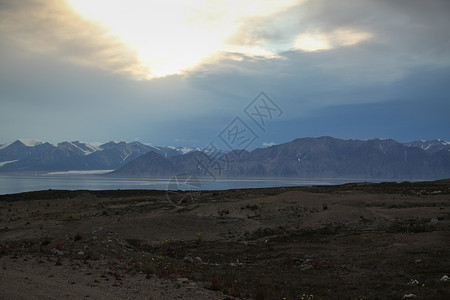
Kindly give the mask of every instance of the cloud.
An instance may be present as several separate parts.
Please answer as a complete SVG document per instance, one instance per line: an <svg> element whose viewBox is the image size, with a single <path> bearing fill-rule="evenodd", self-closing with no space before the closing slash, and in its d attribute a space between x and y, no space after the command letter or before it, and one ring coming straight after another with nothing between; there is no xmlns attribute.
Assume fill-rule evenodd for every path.
<svg viewBox="0 0 450 300"><path fill-rule="evenodd" d="M257 14L248 13L256 1L245 1L246 9L235 2L220 1L217 7L209 2L192 14L192 22L199 28L210 25L219 29L232 22L234 26L218 51L213 51L210 57L176 75L142 81L148 74L148 66L143 66L137 50L97 22L81 18L62 1L50 0L0 1L0 100L3 106L0 111L1 143L20 137L54 141L69 139L98 140L128 140L138 138L156 145L171 144L176 137L200 147L215 138L236 115L245 120L243 110L261 90L265 92L284 110L282 119L274 121L266 132L256 132L263 140L281 142L301 136L322 135L365 138L356 122L367 120L363 127L374 138L379 131L382 136L390 136L389 129L400 137L402 130L411 137L419 131L424 139L427 130L448 128L448 122L440 115L433 119L437 112L446 111L448 72L450 66L449 1L365 1L361 0L335 1L287 1L275 5L273 1L265 1ZM201 46L181 40L173 40L173 51L178 52L188 48L193 52ZM382 112L391 119L381 126L376 116L369 117L374 107L379 111L393 109L393 113ZM416 117L425 114L426 126L408 119L408 115ZM319 42L317 47L306 49L304 38ZM163 33L165 28L162 22L157 29ZM242 8L243 14L232 14ZM400 119L392 121L397 112ZM363 117L348 117L360 113ZM347 107L351 113L344 113Z"/></svg>
<svg viewBox="0 0 450 300"><path fill-rule="evenodd" d="M405 1L371 1L351 0L343 2L318 0L314 1L298 0L269 1L263 0L228 1L222 0L212 2L204 0L188 1L142 1L134 0L127 2L127 12L133 19L124 19L122 1L112 0L66 1L50 0L19 0L2 3L0 7L0 30L4 39L40 53L51 53L64 60L113 72L130 74L136 78L152 78L169 74L188 74L205 69L203 65L220 64L225 57L241 60L243 56L269 60L286 58L285 51L326 51L363 44L369 45L363 59L388 53L386 64L392 64L391 57L404 61L435 64L450 63L448 30L450 23L448 15L449 5L447 0L433 0L425 2L419 0ZM332 72L342 72L339 55L335 64L321 65ZM346 59L345 64L360 64L362 55L358 55L355 63ZM398 70L395 75L389 75L394 79L404 75Z"/></svg>
<svg viewBox="0 0 450 300"><path fill-rule="evenodd" d="M326 1L319 0L304 2L270 17L247 20L239 32L234 38L234 42L247 44L258 43L267 47L271 45L278 46L276 57L251 57L241 53L225 54L213 64L205 63L189 73L188 79L193 86L238 98L249 98L254 96L244 91L263 89L277 98L291 106L287 111L287 115L297 116L306 114L312 110L329 105L359 103L369 103L387 101L395 83L412 76L417 72L429 72L450 66L450 40L448 31L444 28L450 28L450 17L449 2L444 0L420 1ZM306 51L323 50L312 52Z"/></svg>
<svg viewBox="0 0 450 300"><path fill-rule="evenodd" d="M341 46L357 45L368 40L381 50L381 56L386 49L399 58L435 64L450 63L448 51L450 44L448 29L450 25L450 3L446 0L414 1L402 0L393 1L387 0L375 1L361 0L337 1L315 0L313 1L303 1L285 11L281 11L274 15L264 17L249 19L236 34L233 41L237 43L251 44L256 43L262 45L268 49L275 49L278 54L292 49L311 50L329 50Z"/></svg>
<svg viewBox="0 0 450 300"><path fill-rule="evenodd" d="M344 2L319 0L311 1L300 7L295 11L302 15L302 20L298 23L299 27L310 28L324 32L329 32L341 28L354 28L372 35L376 41L381 47L385 47L398 54L402 53L412 59L419 59L423 62L438 63L444 62L449 63L449 54L445 49L449 49L450 43L448 31L444 28L449 28L450 24L449 12L450 8L450 2L443 0L422 1L418 0L402 0L392 1L388 0L372 1L349 0Z"/></svg>
<svg viewBox="0 0 450 300"><path fill-rule="evenodd" d="M371 38L371 34L364 32L357 32L351 29L338 29L326 34L322 33L304 33L300 34L296 37L293 47L297 49L309 52L310 51L327 50L343 46L350 46L354 45Z"/></svg>
<svg viewBox="0 0 450 300"><path fill-rule="evenodd" d="M75 64L56 54L36 52L0 40L0 101L1 105L0 114L1 141L8 142L20 138L37 138L43 141L57 142L64 140L84 140L91 141L128 140L137 137L145 141L159 141L158 144L171 144L174 137L205 135L205 127L208 132L205 139L209 139L224 126L219 122L224 118L223 124L228 121L221 113L211 114L217 107L217 102L225 103L224 97L215 96L207 91L193 88L180 76L172 76L146 81L137 81L121 74L116 74L90 66Z"/></svg>
<svg viewBox="0 0 450 300"><path fill-rule="evenodd" d="M0 31L5 42L18 45L33 52L53 55L57 58L77 64L95 67L113 72L125 72L138 77L146 73L140 65L136 53L116 37L111 35L107 30L95 23L82 18L71 10L64 1L52 0L18 0L4 3L0 6Z"/></svg>
<svg viewBox="0 0 450 300"><path fill-rule="evenodd" d="M283 0L279 1L257 0L217 0L213 2L204 0L182 1L151 1L133 0L127 1L126 7L127 13L123 14L123 1L115 0L82 0L74 1L70 0L71 6L80 14L103 25L118 36L137 52L142 67L147 69L148 78L152 78L185 73L205 61L214 60L215 56L223 51L244 53L248 55L274 56L274 52L256 43L250 45L234 44L228 43L229 37L239 30L241 23L250 18L257 18L261 16L269 16L284 10L298 2L298 0Z"/></svg>

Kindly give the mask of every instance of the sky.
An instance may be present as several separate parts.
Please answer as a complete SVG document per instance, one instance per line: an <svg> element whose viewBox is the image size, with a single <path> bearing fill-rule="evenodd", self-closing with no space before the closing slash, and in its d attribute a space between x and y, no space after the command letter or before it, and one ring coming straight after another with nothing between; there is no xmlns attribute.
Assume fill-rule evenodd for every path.
<svg viewBox="0 0 450 300"><path fill-rule="evenodd" d="M252 148L287 142L296 138L327 136L346 139L392 138L401 142L423 139L450 139L450 0L350 0L342 1L320 0L195 0L191 1L85 0L0 0L0 144L22 139L36 139L53 143L69 140L79 140L88 142L135 141L157 145L204 147L212 142L221 148L245 147ZM233 138L232 132L247 134L245 138Z"/></svg>

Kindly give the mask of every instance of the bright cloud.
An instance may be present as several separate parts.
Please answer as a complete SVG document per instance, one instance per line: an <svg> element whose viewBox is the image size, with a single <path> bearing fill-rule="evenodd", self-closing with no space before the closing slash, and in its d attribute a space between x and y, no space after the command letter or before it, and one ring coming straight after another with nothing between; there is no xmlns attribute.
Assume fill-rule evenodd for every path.
<svg viewBox="0 0 450 300"><path fill-rule="evenodd" d="M226 41L237 32L246 20L254 18L268 17L299 3L299 0L284 0L278 1L262 0L228 1L224 0L212 1L203 0L185 1L148 1L128 0L125 7L123 1L115 0L68 0L74 10L87 19L97 22L109 30L113 34L117 36L137 53L141 66L148 70L147 74L149 78L181 73L222 52L237 52L252 56L276 57L276 53L270 49L266 49L256 41L250 45L231 45Z"/></svg>
<svg viewBox="0 0 450 300"><path fill-rule="evenodd" d="M297 11L306 4L305 0L282 0L278 1L264 0L193 0L189 1L175 0L162 1L150 0L130 0L125 3L119 0L31 0L25 5L13 2L0 7L0 32L4 33L4 38L15 40L31 51L55 55L74 64L97 68L115 73L125 73L140 79L148 79L176 74L182 74L196 69L202 65L216 63L225 57L241 60L246 57L257 57L265 59L282 59L282 52L292 49L306 51L329 50L337 47L354 45L372 37L370 33L353 28L342 27L329 31L311 26L307 28L299 20Z"/></svg>
<svg viewBox="0 0 450 300"><path fill-rule="evenodd" d="M366 40L372 37L371 33L365 32L360 32L355 30L349 29L339 29L333 31L329 33L303 33L298 35L295 40L294 44L294 48L304 51L308 52L322 50L328 50L336 47L345 46L349 46L357 44Z"/></svg>

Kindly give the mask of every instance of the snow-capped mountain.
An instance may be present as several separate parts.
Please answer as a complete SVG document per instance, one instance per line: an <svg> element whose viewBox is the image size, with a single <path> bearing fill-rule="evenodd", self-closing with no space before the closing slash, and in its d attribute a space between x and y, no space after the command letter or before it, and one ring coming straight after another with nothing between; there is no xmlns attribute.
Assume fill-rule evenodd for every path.
<svg viewBox="0 0 450 300"><path fill-rule="evenodd" d="M438 151L445 150L450 151L450 142L445 141L440 139L437 139L433 140L427 140L429 141L423 140L415 141L403 144L409 147L415 147L420 148L428 152L433 153L440 152Z"/></svg>
<svg viewBox="0 0 450 300"><path fill-rule="evenodd" d="M450 177L450 143L441 140L425 141L417 141L403 144L390 139L354 140L343 140L330 137L304 138L278 145L256 149L250 152L243 150L237 156L235 152L226 152L213 147L197 148L156 147L138 142L111 142L103 144L87 143L76 141L53 144L36 141L17 141L0 146L0 172L37 171L41 172L107 170L116 170L113 174L120 176L164 176L181 173L186 173L198 176L209 176L213 173L218 176L239 177L291 177L314 178L356 178L379 179L434 179Z"/></svg>
<svg viewBox="0 0 450 300"><path fill-rule="evenodd" d="M115 171L110 175L121 176L154 177L175 175L181 173L213 178L222 176L235 178L240 177L257 177L322 178L331 178L393 180L426 180L450 178L450 152L444 149L433 153L415 146L407 146L390 139L354 140L345 140L328 137L302 138L286 143L258 149L248 152L244 150L236 152L229 152L220 157L212 157L203 152L193 151L183 155L170 158L165 158L154 153L150 153L140 157Z"/></svg>
<svg viewBox="0 0 450 300"><path fill-rule="evenodd" d="M18 139L16 142L18 141L25 145L25 146L32 147L37 145L42 144L42 142L38 140L32 139ZM9 146L14 143L14 142L11 142L6 144L0 145L0 150L1 150Z"/></svg>
<svg viewBox="0 0 450 300"><path fill-rule="evenodd" d="M103 144L97 143L88 143L77 141L68 142L68 141L55 144L45 143L35 140L17 140L14 142L6 144L0 146L0 171L58 171L81 170L111 170L119 168L129 162L151 151L152 151L166 158L182 154L184 151L171 147L156 147L147 145L137 142L111 142Z"/></svg>
<svg viewBox="0 0 450 300"><path fill-rule="evenodd" d="M181 154L185 154L196 151L205 153L209 155L215 156L220 155L227 153L227 151L218 148L213 145L208 145L202 148L198 147L194 148L188 147L182 147L166 146L166 147L177 151L181 153Z"/></svg>

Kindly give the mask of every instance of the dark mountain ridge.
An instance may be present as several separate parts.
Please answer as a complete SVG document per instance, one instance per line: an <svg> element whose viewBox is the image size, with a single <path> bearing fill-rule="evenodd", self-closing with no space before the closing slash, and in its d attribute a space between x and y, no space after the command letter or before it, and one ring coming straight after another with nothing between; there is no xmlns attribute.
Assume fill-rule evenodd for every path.
<svg viewBox="0 0 450 300"><path fill-rule="evenodd" d="M170 157L176 155L181 155L182 151L169 147L155 147L136 142L111 142L100 145L94 145L77 141L71 142L62 142L55 145L48 143L37 143L34 145L26 145L22 141L18 140L12 143L0 146L0 171L46 171L95 170L113 170L118 168L151 151L159 154L165 157Z"/></svg>
<svg viewBox="0 0 450 300"><path fill-rule="evenodd" d="M221 153L213 157L196 149L182 155L183 151L169 147L155 147L136 142L111 142L101 145L96 145L79 142L63 142L56 145L37 142L31 145L26 145L20 140L0 146L0 171L35 171L42 172L80 170L116 170L110 175L138 177L165 177L183 173L210 178L223 177L276 177L382 179L418 180L450 178L450 143L441 140L425 141L417 141L403 144L391 139L345 140L325 136L317 138L299 138L290 142L265 148L259 148L250 152L243 150Z"/></svg>
<svg viewBox="0 0 450 300"><path fill-rule="evenodd" d="M118 176L144 176L153 177L173 175L183 173L213 178L220 177L266 177L331 178L405 180L420 180L446 178L450 177L450 152L447 148L436 152L429 152L419 147L401 144L391 139L353 140L345 140L327 137L317 138L300 138L290 142L265 148L256 149L250 152L244 151L231 152L215 159L202 152L192 152L184 155L173 157L167 159L159 155L151 155L151 161L144 156L131 163L123 166L111 174Z"/></svg>

